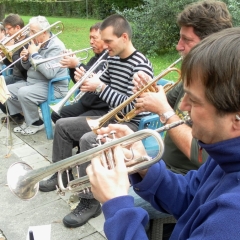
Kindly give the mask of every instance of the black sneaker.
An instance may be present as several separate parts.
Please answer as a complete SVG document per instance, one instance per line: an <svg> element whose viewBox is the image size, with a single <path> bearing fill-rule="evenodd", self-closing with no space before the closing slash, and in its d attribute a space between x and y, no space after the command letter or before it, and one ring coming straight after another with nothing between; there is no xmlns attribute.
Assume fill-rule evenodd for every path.
<svg viewBox="0 0 240 240"><path fill-rule="evenodd" d="M57 176L58 178L58 172L55 173L55 174L50 177L50 178L46 180L40 181L39 186L39 190L43 192L48 192L56 190L56 184L58 187L58 181ZM67 174L65 171L62 175L62 179L64 187L66 187L68 183ZM70 181L74 179L71 171L69 171L69 179Z"/></svg>
<svg viewBox="0 0 240 240"><path fill-rule="evenodd" d="M102 212L100 203L95 199L91 199L81 198L81 199L78 205L71 213L67 215L63 218L63 222L65 226L71 228L75 228L84 225L89 219L94 218L100 215L101 213Z"/></svg>
<svg viewBox="0 0 240 240"><path fill-rule="evenodd" d="M24 116L21 117L17 116L12 116L14 117L9 116L9 121L14 124L19 125L21 125L24 121ZM7 123L7 117L2 117L1 119L1 123Z"/></svg>

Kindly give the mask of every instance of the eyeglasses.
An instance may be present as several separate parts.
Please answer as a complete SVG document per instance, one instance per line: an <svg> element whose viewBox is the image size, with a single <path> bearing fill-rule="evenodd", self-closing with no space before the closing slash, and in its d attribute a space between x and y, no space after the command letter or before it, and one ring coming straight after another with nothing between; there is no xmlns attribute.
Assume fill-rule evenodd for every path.
<svg viewBox="0 0 240 240"><path fill-rule="evenodd" d="M5 31L9 31L14 27L10 26L12 27L5 28Z"/></svg>

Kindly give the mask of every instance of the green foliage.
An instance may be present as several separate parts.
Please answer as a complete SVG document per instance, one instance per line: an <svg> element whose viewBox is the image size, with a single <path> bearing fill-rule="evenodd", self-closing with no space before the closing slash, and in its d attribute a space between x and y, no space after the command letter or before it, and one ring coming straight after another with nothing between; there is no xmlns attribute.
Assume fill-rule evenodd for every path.
<svg viewBox="0 0 240 240"><path fill-rule="evenodd" d="M38 15L53 16L62 16L67 17L103 19L111 14L117 12L125 16L131 24L133 28L133 43L139 50L148 56L152 56L153 57L166 52L174 50L179 38L179 29L176 23L176 17L178 13L182 11L187 4L198 1L196 0L180 0L176 1L170 0L130 0L126 1L118 0L88 0L78 1L70 0L65 2L52 0L28 0L13 0L9 1L5 0L0 0L0 1L6 1L6 8L8 13L13 12L22 15L29 15L34 16ZM223 0L227 5L233 17L234 26L240 26L240 0Z"/></svg>
<svg viewBox="0 0 240 240"><path fill-rule="evenodd" d="M240 4L239 0L223 0L225 1L222 1L226 3L231 14L233 18L233 22L234 26L240 26Z"/></svg>
<svg viewBox="0 0 240 240"><path fill-rule="evenodd" d="M154 0L144 0L144 4L134 8L130 9L125 9L123 12L116 8L117 13L124 15L132 25L133 31L133 42L136 47L141 51L147 55L154 56L164 51L172 50L175 46L178 40L179 33L179 29L176 23L176 17L178 12L182 10L184 6L188 3L193 2L193 0L182 0L178 1L160 0L162 1Z"/></svg>
<svg viewBox="0 0 240 240"><path fill-rule="evenodd" d="M185 6L193 2L196 2L196 0L180 0L176 1L166 0L144 0L142 5L130 9L126 9L122 11L116 7L115 11L125 16L132 25L133 31L133 42L136 47L141 51L149 56L155 56L160 53L174 49L178 41L179 37L179 29L176 23L177 14L183 10ZM233 17L233 21L235 26L240 26L240 4L239 0L223 0L228 6L231 13Z"/></svg>

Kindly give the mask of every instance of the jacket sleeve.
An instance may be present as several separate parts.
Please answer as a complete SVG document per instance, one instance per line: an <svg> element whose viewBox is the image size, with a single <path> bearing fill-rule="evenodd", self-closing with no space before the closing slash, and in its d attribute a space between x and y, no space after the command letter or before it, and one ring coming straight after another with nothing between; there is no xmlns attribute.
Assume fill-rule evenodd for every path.
<svg viewBox="0 0 240 240"><path fill-rule="evenodd" d="M134 200L132 196L122 196L110 200L104 203L102 207L105 218L104 231L108 239L115 240L139 240L139 239L143 240L148 239L146 235L145 228L146 223L147 225L148 219L148 215L146 211L138 207L134 207Z"/></svg>
<svg viewBox="0 0 240 240"><path fill-rule="evenodd" d="M134 174L130 176L131 182L136 193L151 204L154 208L162 212L166 212L172 214L177 219L185 212L192 200L197 190L208 165L208 161L197 170L199 171L193 170L190 171L184 176L180 174L176 174L167 169L165 163L161 160L149 168L146 175L142 180L138 174ZM176 204L176 202L180 203L182 204Z"/></svg>

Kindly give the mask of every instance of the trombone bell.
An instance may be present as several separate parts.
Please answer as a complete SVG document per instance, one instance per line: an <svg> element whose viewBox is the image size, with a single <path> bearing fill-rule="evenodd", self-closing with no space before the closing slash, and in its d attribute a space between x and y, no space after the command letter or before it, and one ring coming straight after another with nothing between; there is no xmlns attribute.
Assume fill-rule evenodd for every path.
<svg viewBox="0 0 240 240"><path fill-rule="evenodd" d="M27 200L33 198L37 194L39 187L39 183L31 184L26 186L24 182L28 180L26 178L25 181L21 181L21 179L23 179L25 175L31 171L32 171L32 167L27 164L23 162L17 162L19 163L14 163L8 170L7 175L7 179L8 185L10 189L15 195L24 200ZM20 181L20 185L19 183Z"/></svg>

